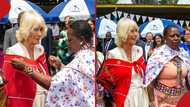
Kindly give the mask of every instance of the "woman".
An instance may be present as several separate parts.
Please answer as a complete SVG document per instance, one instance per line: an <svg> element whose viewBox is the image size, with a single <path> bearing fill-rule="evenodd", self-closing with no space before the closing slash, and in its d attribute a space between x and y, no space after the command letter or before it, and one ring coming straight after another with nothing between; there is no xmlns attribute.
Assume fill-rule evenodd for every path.
<svg viewBox="0 0 190 107"><path fill-rule="evenodd" d="M187 75L189 70L190 70L190 62L188 54L184 49L180 48L179 49L180 38L180 34L177 26L175 25L170 25L164 29L164 36L166 43L166 44L155 50L149 59L147 64L146 73L144 81L145 86L151 85L153 89L155 102L154 101L154 106L157 107L175 107L180 98L182 97L187 90L187 86L186 81L190 79Z"/></svg>
<svg viewBox="0 0 190 107"><path fill-rule="evenodd" d="M75 22L75 19L74 18L70 16L68 16L64 17L64 19L65 29L62 29L61 33L60 31L60 37L62 38L59 38L58 43L58 48L57 53L56 51L58 57L60 58L62 63L65 64L67 64L72 61L73 57L68 48L67 41L68 43L67 33L67 29L69 29L70 25L74 20Z"/></svg>
<svg viewBox="0 0 190 107"><path fill-rule="evenodd" d="M184 34L184 38L181 39L183 39L183 43L180 44L180 47L184 48L189 54L190 56L190 26L186 26L185 29Z"/></svg>
<svg viewBox="0 0 190 107"><path fill-rule="evenodd" d="M116 43L117 47L113 49L108 52L107 60L105 62L105 67L107 64L107 71L104 67L104 70L100 72L99 78L101 78L99 80L111 93L113 97L116 107L148 107L148 97L146 92L143 86L143 77L145 65L144 64L143 53L142 48L139 47L135 45L136 41L137 40L139 35L138 31L138 27L136 23L132 20L125 18L121 18L118 23L116 29L117 35L115 39L116 39ZM109 80L103 81L103 78L110 78L111 83L109 83L110 85L104 84ZM131 79L130 82L125 79ZM126 88L129 88L128 96L127 93L128 89ZM131 73L132 77L130 78L129 76ZM112 76L107 76L106 74L110 75Z"/></svg>
<svg viewBox="0 0 190 107"><path fill-rule="evenodd" d="M41 72L45 75L49 75L48 73L47 64L45 63L45 59L44 48L39 44L41 39L45 34L47 29L44 20L41 15L33 11L27 11L22 14L20 21L18 32L17 30L16 35L18 41L19 42L14 45L6 50L5 61L4 60L3 70L6 80L7 78L8 83L5 85L6 89L6 93L8 97L7 107L44 107L45 103L45 99L47 91L43 88L37 84L31 79L27 77L27 76L20 72L15 70L10 64L11 63L10 61L11 59L16 57L17 58L25 59L30 62L34 63L38 66L36 70L37 72Z"/></svg>
<svg viewBox="0 0 190 107"><path fill-rule="evenodd" d="M46 102L46 107L94 107L95 105L95 94L94 90L95 83L94 79L95 71L95 55L93 50L92 52L92 45L91 40L93 33L92 35L92 30L89 25L86 21L79 20L72 23L70 28L69 28L67 33L68 37L68 46L73 53L75 53L75 58L67 65L61 68L61 70L53 77L48 76L38 72L35 72L35 69L30 70L28 69L24 70L24 73L30 75L32 79L33 79L47 89L49 89ZM31 66L30 65L23 61L19 59L14 59L13 62L14 62L14 66L18 69L24 69L26 65L27 66ZM57 63L57 61L53 58L51 61L52 64ZM62 67L59 63L54 65L59 65L56 67Z"/></svg>
<svg viewBox="0 0 190 107"><path fill-rule="evenodd" d="M148 55L148 59L150 57L154 50L160 47L164 44L164 42L163 38L161 34L155 34L155 36L153 38L153 44L151 48L149 50Z"/></svg>
<svg viewBox="0 0 190 107"><path fill-rule="evenodd" d="M91 28L93 32L93 35L92 40L94 51L95 49L96 44L94 43L96 43L95 39L96 41L96 37L95 26L95 20L94 22L93 18L88 18L87 21Z"/></svg>

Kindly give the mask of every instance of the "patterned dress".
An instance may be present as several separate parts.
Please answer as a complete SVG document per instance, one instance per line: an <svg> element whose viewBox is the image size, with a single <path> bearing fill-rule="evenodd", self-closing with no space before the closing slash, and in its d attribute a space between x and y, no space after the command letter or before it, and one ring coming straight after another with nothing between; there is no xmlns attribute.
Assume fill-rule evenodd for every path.
<svg viewBox="0 0 190 107"><path fill-rule="evenodd" d="M154 90L154 97L155 101L153 106L158 107L175 107L179 100L184 94L187 90L185 78L186 76L189 83L190 81L190 73L187 71L190 71L190 62L189 58L190 58L188 54L184 49L180 48L180 50L178 51L172 49L166 45L164 45L154 51L152 55L149 59L147 64L145 78L144 77L144 82L145 86L148 86L150 84L153 86ZM182 66L178 67L178 65L174 63L174 59L176 59L176 57L180 59L181 65ZM178 76L178 72L180 72L181 72L180 77ZM176 61L175 61L176 63L178 62ZM179 69L181 70L179 71L178 69Z"/></svg>
<svg viewBox="0 0 190 107"><path fill-rule="evenodd" d="M46 107L94 107L95 105L95 81L94 77L95 73L95 54L92 50L88 49L86 49L79 51L75 56L75 58L67 65L61 69L61 71L56 74L52 79L51 85L49 90L46 105Z"/></svg>

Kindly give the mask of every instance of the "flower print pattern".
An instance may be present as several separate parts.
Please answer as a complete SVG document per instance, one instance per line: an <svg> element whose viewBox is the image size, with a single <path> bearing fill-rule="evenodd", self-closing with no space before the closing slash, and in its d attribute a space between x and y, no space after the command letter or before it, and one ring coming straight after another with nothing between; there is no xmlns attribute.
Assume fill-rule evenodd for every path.
<svg viewBox="0 0 190 107"><path fill-rule="evenodd" d="M144 81L143 82L145 86L148 86L159 74L163 68L165 64L169 62L170 60L176 56L180 57L183 61L183 64L189 69L187 70L190 71L190 62L189 58L190 58L187 52L182 48L181 47L179 51L172 50L170 47L166 46L168 45L164 45L154 51L150 58L149 58L146 69ZM189 77L188 80L190 84L190 72L189 72L188 73Z"/></svg>
<svg viewBox="0 0 190 107"><path fill-rule="evenodd" d="M72 62L71 61L68 65L61 69L61 71L56 74L52 79L51 85L49 90L46 102L46 107L91 107L95 106L95 82L94 78L95 72L95 65L94 67L95 61L95 53L92 51L88 49L84 50L82 50L78 52Z"/></svg>

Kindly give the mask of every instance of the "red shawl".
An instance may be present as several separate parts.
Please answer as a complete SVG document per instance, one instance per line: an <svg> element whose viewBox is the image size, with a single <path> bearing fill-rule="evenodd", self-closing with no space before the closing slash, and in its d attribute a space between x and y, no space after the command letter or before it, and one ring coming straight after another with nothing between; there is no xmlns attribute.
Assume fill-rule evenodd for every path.
<svg viewBox="0 0 190 107"><path fill-rule="evenodd" d="M36 84L31 78L26 75L21 71L18 70L13 67L11 63L11 59L16 58L23 58L27 63L32 65L36 70L37 68L39 72L42 72L48 74L48 69L45 58L45 56L43 53L42 55L38 57L38 59L34 61L34 60L26 58L21 56L15 55L11 55L5 54L4 58L3 71L4 75L8 82L5 87L6 93L7 94L9 99L8 100L7 107L32 107L33 100L35 96L36 88Z"/></svg>
<svg viewBox="0 0 190 107"><path fill-rule="evenodd" d="M190 92L188 91L189 92L185 93L179 101L176 107L190 107L190 100L189 102L190 96Z"/></svg>
<svg viewBox="0 0 190 107"><path fill-rule="evenodd" d="M128 93L130 87L131 81L132 72L132 68L133 66L135 70L141 77L145 67L143 57L142 57L138 59L139 60L133 62L133 63L125 61L118 59L107 59L104 63L103 69L102 70L97 78L97 79L105 88L111 92L113 98L115 103L116 103L116 107L124 107L124 102Z"/></svg>

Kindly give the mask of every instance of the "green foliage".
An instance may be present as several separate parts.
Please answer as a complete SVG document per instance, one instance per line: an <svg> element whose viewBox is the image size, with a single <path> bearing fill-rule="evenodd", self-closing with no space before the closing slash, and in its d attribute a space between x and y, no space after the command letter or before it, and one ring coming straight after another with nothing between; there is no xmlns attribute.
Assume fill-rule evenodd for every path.
<svg viewBox="0 0 190 107"><path fill-rule="evenodd" d="M114 4L119 0L97 0L97 4Z"/></svg>
<svg viewBox="0 0 190 107"><path fill-rule="evenodd" d="M178 0L134 0L139 4L177 4ZM119 0L97 0L97 4L114 4Z"/></svg>
<svg viewBox="0 0 190 107"><path fill-rule="evenodd" d="M161 4L177 4L178 0L161 0L160 3Z"/></svg>

